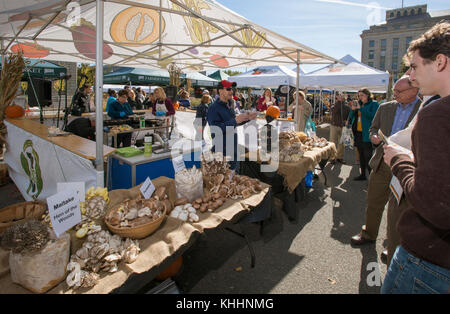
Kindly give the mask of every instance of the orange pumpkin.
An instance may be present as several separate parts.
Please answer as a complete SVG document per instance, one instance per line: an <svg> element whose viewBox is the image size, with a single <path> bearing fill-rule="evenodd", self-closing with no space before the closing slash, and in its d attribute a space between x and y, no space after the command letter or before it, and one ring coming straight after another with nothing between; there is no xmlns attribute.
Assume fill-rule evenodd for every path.
<svg viewBox="0 0 450 314"><path fill-rule="evenodd" d="M178 110L179 108L179 102L178 101L173 104L175 110Z"/></svg>
<svg viewBox="0 0 450 314"><path fill-rule="evenodd" d="M157 280L163 281L168 278L175 276L179 271L182 265L182 256L181 256L175 260L171 265L158 275L156 277Z"/></svg>
<svg viewBox="0 0 450 314"><path fill-rule="evenodd" d="M279 118L280 114L280 110L278 106L275 106L271 105L266 111L266 115L270 116L276 119Z"/></svg>
<svg viewBox="0 0 450 314"><path fill-rule="evenodd" d="M4 112L7 117L10 118L18 118L24 116L25 112L24 108L18 105L10 105L6 107Z"/></svg>

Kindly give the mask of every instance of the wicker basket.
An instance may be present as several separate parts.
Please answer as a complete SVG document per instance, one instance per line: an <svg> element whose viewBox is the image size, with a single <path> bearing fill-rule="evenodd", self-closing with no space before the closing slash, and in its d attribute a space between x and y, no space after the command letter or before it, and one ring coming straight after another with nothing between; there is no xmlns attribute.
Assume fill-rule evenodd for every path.
<svg viewBox="0 0 450 314"><path fill-rule="evenodd" d="M14 225L22 222L28 219L33 218L40 219L46 210L47 206L46 203L38 201L32 201L28 202L24 202L8 206L0 209L0 234L4 232L8 228Z"/></svg>
<svg viewBox="0 0 450 314"><path fill-rule="evenodd" d="M105 217L105 223L109 230L113 233L123 237L134 239L141 239L145 238L150 235L157 230L164 220L166 216L166 210L164 209L161 217L154 221L135 227L116 227L111 225L108 221L109 214L118 209L121 205L119 204L112 209Z"/></svg>

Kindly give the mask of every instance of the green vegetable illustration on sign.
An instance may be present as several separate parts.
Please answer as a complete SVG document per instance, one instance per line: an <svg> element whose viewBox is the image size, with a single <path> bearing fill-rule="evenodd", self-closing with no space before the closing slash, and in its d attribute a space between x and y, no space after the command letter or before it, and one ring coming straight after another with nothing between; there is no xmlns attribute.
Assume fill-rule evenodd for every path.
<svg viewBox="0 0 450 314"><path fill-rule="evenodd" d="M39 162L39 157L37 153L33 147L33 143L31 140L27 140L24 144L23 151L20 156L21 160L22 167L30 179L30 183L26 192L29 195L34 199L37 199L41 192L43 187L43 184Z"/></svg>

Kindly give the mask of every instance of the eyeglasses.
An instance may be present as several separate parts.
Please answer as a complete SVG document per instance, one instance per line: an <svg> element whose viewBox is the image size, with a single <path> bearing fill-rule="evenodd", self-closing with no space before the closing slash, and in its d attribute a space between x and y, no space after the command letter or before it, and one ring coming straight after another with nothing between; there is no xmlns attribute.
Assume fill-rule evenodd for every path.
<svg viewBox="0 0 450 314"><path fill-rule="evenodd" d="M232 91L232 88L230 87L225 89L228 91Z"/></svg>
<svg viewBox="0 0 450 314"><path fill-rule="evenodd" d="M396 94L402 93L412 89L415 89L415 87L410 87L410 88L402 90L399 90L393 89L393 93Z"/></svg>

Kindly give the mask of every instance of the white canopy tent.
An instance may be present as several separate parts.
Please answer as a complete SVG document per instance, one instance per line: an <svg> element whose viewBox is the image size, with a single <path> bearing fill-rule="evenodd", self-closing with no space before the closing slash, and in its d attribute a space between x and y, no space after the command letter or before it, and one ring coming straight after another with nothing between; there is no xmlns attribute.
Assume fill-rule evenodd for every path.
<svg viewBox="0 0 450 314"><path fill-rule="evenodd" d="M25 57L74 62L95 63L102 66L96 66L96 112L97 156L96 161L98 186L103 186L103 130L102 112L103 64L144 68L167 68L171 63L175 63L185 72L194 72L211 69L250 66L259 66L279 64L297 64L297 89L300 64L327 64L340 62L335 59L255 24L213 0L22 0L18 1L0 0L0 46L2 54L21 51Z"/></svg>
<svg viewBox="0 0 450 314"><path fill-rule="evenodd" d="M236 75L230 78L233 82L236 82L238 87L251 87L258 88L260 87L275 88L281 85L285 85L296 86L297 76L296 72L291 70L285 66L263 66L255 68L252 70L242 74ZM305 74L300 69L300 80L299 87L302 88L304 87L302 83L302 76Z"/></svg>
<svg viewBox="0 0 450 314"><path fill-rule="evenodd" d="M347 64L339 64L331 65L315 71L308 73L303 77L301 82L310 87L321 88L319 89L325 88L344 91L356 91L362 88L367 88L373 92L386 93L389 82L389 73L378 70L362 63L348 55L339 60Z"/></svg>

